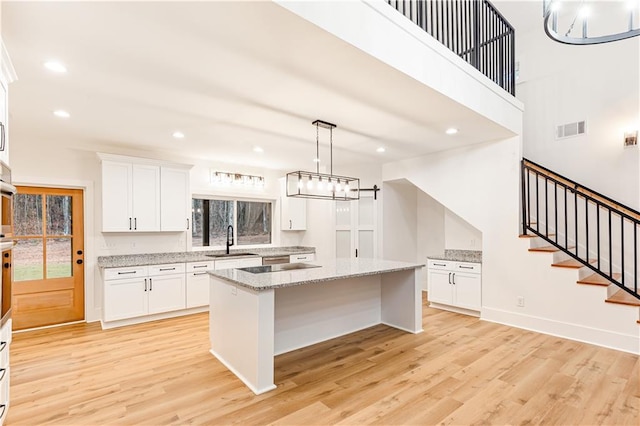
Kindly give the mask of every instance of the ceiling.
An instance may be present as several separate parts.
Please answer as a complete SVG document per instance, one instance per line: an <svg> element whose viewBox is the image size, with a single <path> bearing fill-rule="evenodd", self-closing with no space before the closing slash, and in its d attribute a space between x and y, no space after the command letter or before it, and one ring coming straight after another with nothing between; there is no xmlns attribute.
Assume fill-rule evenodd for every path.
<svg viewBox="0 0 640 426"><path fill-rule="evenodd" d="M107 152L134 150L152 157L167 155L277 169L310 169L314 167L316 129L310 124L316 118L335 123L333 162L336 167L354 164L377 164L510 136L508 131L298 17L273 2L2 2L2 35L19 79L10 86L10 123L12 143L29 144L43 143ZM67 74L54 74L44 68L42 63L53 58L66 64ZM328 164L328 132L320 130L322 164ZM59 108L70 112L70 118L60 119L51 113ZM457 135L448 136L443 133L449 126L461 129ZM185 133L183 140L171 137L176 130ZM253 152L258 145L264 152ZM386 152L375 152L381 146Z"/></svg>

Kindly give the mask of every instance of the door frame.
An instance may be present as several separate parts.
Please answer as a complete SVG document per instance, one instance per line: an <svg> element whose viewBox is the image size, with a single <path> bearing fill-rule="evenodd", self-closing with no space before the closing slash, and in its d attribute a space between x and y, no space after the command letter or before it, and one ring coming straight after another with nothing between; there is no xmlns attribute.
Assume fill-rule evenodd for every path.
<svg viewBox="0 0 640 426"><path fill-rule="evenodd" d="M18 186L32 186L56 188L81 189L83 193L84 225L84 298L85 322L95 322L100 320L102 316L101 297L96 302L96 276L99 272L96 268L96 260L94 225L95 210L94 197L94 181L70 179L62 179L54 177L40 177L24 176L17 174L13 175L12 184Z"/></svg>

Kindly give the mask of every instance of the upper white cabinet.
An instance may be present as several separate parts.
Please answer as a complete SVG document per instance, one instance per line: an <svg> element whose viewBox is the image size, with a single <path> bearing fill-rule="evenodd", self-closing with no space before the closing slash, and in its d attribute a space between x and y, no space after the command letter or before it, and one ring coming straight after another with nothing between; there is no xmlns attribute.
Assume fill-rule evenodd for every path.
<svg viewBox="0 0 640 426"><path fill-rule="evenodd" d="M183 231L188 229L190 225L189 223L188 206L190 200L189 185L189 171L184 169L175 168L162 166L160 171L161 191L160 199L161 201L161 214L160 223L162 231Z"/></svg>
<svg viewBox="0 0 640 426"><path fill-rule="evenodd" d="M8 94L8 85L17 79L16 75L7 51L0 39L0 161L1 161L8 165L9 163L9 142L8 119L8 103L9 99Z"/></svg>
<svg viewBox="0 0 640 426"><path fill-rule="evenodd" d="M287 197L286 184L286 180L283 178L281 182L281 230L288 231L292 231L307 230L307 219L307 200L303 198Z"/></svg>
<svg viewBox="0 0 640 426"><path fill-rule="evenodd" d="M160 167L151 165L139 165L130 163L102 161L102 176L103 232L145 232L160 231Z"/></svg>
<svg viewBox="0 0 640 426"><path fill-rule="evenodd" d="M102 162L102 232L147 232L170 231L182 232L188 230L189 180L189 172L188 168L173 167L156 164L140 163L124 160L112 160L113 156L101 154Z"/></svg>

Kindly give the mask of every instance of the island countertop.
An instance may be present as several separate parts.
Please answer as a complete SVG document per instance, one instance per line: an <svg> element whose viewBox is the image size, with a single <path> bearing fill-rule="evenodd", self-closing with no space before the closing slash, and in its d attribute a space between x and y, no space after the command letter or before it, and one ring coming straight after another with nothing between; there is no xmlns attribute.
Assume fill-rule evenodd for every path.
<svg viewBox="0 0 640 426"><path fill-rule="evenodd" d="M421 268L426 264L413 263L397 261L360 258L362 259L339 259L333 262L327 263L315 268L291 270L256 274L238 269L226 269L214 271L209 271L209 274L222 279L256 291L261 291L278 288L314 283L318 283L347 278L351 278Z"/></svg>

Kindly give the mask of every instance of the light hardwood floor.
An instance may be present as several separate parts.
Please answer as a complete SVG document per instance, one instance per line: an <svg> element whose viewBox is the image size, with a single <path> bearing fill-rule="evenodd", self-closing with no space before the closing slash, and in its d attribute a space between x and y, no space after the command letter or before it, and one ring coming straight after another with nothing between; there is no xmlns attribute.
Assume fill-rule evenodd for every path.
<svg viewBox="0 0 640 426"><path fill-rule="evenodd" d="M16 334L11 349L11 406L7 420L9 425L206 424L440 424L507 424L640 425L640 362L638 356L481 321L475 318L424 307L424 334L412 335L382 325L277 357L275 376L278 389L256 397L209 353L208 316L203 314L104 331L96 324L80 324Z"/></svg>

